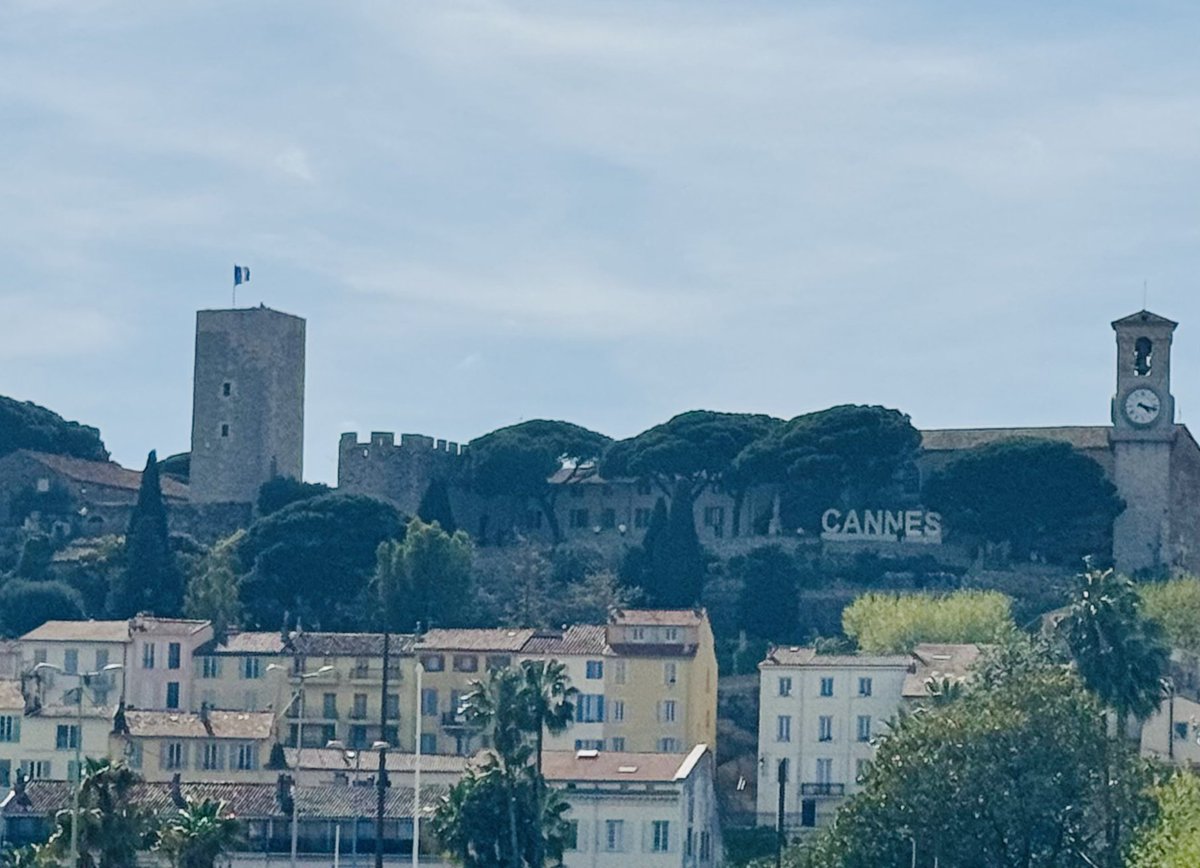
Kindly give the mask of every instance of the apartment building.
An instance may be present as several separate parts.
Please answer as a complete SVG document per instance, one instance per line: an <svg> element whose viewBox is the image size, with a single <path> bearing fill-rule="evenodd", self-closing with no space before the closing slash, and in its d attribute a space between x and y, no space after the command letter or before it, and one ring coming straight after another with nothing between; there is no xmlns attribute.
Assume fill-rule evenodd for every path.
<svg viewBox="0 0 1200 868"><path fill-rule="evenodd" d="M565 751L584 749L600 750L611 746L613 750L624 750L620 736L612 738L606 730L611 724L611 703L606 704L606 675L612 668L613 652L607 641L606 625L576 625L557 631L538 631L523 647L519 659L556 660L564 665L570 682L577 690L574 720L564 733L546 735L546 750Z"/></svg>
<svg viewBox="0 0 1200 868"><path fill-rule="evenodd" d="M144 711L121 708L113 716L108 754L115 758L122 758L148 782L170 781L177 773L185 781L267 781L273 779L275 773L266 769L274 740L275 720L272 712L221 711L204 708L200 712Z"/></svg>
<svg viewBox="0 0 1200 868"><path fill-rule="evenodd" d="M190 711L199 711L202 706L215 709L250 711L259 711L281 707L288 697L287 679L292 666L292 658L288 645L279 632L240 632L231 634L220 642L211 639L194 650L191 662L192 685Z"/></svg>
<svg viewBox="0 0 1200 868"><path fill-rule="evenodd" d="M757 792L759 825L772 825L777 822L779 789L783 778L785 825L793 830L825 825L845 798L860 790L863 776L875 754L874 741L904 704L926 697L930 681L966 679L981 649L974 645L919 645L912 654L896 655L845 654L822 655L810 647L771 648L760 666L759 775Z"/></svg>
<svg viewBox="0 0 1200 868"><path fill-rule="evenodd" d="M193 706L192 696L193 682L191 675L193 657L197 649L213 639L212 624L207 621L156 618L138 615L128 621L129 651L126 664L125 701L130 707L149 709L188 710Z"/></svg>
<svg viewBox="0 0 1200 868"><path fill-rule="evenodd" d="M108 731L111 727L112 709L95 703L86 690L82 716L75 703L38 705L36 699L27 700L18 681L0 681L0 786L11 786L18 773L35 780L73 780L76 772L75 755L77 744L83 756L101 757L107 754Z"/></svg>
<svg viewBox="0 0 1200 868"><path fill-rule="evenodd" d="M35 675L38 698L45 704L62 704L70 701L70 692L78 686L78 674L100 672L112 664L121 664L123 668L109 671L102 679L96 679L92 687L92 694L99 705L114 705L124 693L129 670L127 654L130 643L129 622L124 620L98 621L67 621L51 620L25 634L18 640L22 673Z"/></svg>
<svg viewBox="0 0 1200 868"><path fill-rule="evenodd" d="M686 868L721 864L723 848L714 785L714 758L708 746L701 744L686 752L666 753L603 752L590 750L545 753L543 767L548 781L560 789L571 808L567 816L571 831L562 864L568 868L611 868L671 866Z"/></svg>

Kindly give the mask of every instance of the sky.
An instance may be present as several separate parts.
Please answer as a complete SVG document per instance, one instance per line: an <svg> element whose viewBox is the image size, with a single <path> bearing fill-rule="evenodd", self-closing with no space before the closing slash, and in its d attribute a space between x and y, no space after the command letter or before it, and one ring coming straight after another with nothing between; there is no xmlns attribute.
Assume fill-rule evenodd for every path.
<svg viewBox="0 0 1200 868"><path fill-rule="evenodd" d="M696 407L791 416L845 402L899 407L921 428L1107 423L1116 370L1111 321L1144 306L1180 322L1172 364L1179 416L1200 426L1200 52L1200 6L1194 3L733 2L634 0L527 2L406 2L2 0L0 10L0 392L99 427L115 459L129 466L189 448L195 310L230 306L233 264L253 269L238 305L266 304L307 318L306 477L334 482L340 432L411 431L462 442L523 418L563 418L622 438Z"/></svg>

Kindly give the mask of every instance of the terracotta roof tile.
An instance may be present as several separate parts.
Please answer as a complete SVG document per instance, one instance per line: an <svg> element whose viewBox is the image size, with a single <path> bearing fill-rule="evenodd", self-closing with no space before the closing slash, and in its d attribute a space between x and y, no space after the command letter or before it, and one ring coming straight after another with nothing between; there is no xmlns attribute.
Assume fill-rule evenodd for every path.
<svg viewBox="0 0 1200 868"><path fill-rule="evenodd" d="M679 610L655 609L626 609L613 612L611 616L611 623L616 625L649 626L678 626L683 627L700 625L706 616L704 610L683 609Z"/></svg>
<svg viewBox="0 0 1200 868"><path fill-rule="evenodd" d="M373 633L301 632L291 636L291 645L297 653L307 656L354 657L383 657L383 633ZM389 655L411 654L414 642L414 636L394 633L389 641Z"/></svg>
<svg viewBox="0 0 1200 868"><path fill-rule="evenodd" d="M129 469L110 461L103 462L20 449L17 454L22 454L75 481L122 489L136 492L140 489L142 472ZM174 479L166 476L159 476L163 497L185 501L188 497L188 487Z"/></svg>
<svg viewBox="0 0 1200 868"><path fill-rule="evenodd" d="M58 620L50 620L21 637L21 641L57 641L125 643L130 641L128 621L122 620L101 621L87 620L66 621Z"/></svg>
<svg viewBox="0 0 1200 868"><path fill-rule="evenodd" d="M547 780L556 782L579 781L616 781L669 782L675 780L677 774L688 758L690 753L640 753L600 751L596 752L546 751L543 755L543 771Z"/></svg>
<svg viewBox="0 0 1200 868"><path fill-rule="evenodd" d="M955 682L961 682L970 677L971 671L982 651L980 646L973 644L921 644L915 648L912 656L916 669L906 676L901 693L906 698L920 698L928 695L927 681L931 679L939 680L947 678Z"/></svg>
<svg viewBox="0 0 1200 868"><path fill-rule="evenodd" d="M582 655L600 656L611 652L607 643L605 625L574 625L552 634L540 632L534 635L522 649L522 653L532 655L561 656Z"/></svg>
<svg viewBox="0 0 1200 868"><path fill-rule="evenodd" d="M209 727L205 726L200 714L183 712L126 710L125 715L130 737L226 738L235 739L266 739L271 737L273 725L273 712L208 711Z"/></svg>
<svg viewBox="0 0 1200 868"><path fill-rule="evenodd" d="M519 652L533 638L535 631L528 628L512 629L434 629L423 634L418 646L419 650L476 651L496 651Z"/></svg>
<svg viewBox="0 0 1200 868"><path fill-rule="evenodd" d="M832 654L818 654L813 647L790 646L770 648L760 667L779 666L844 667L855 667L872 668L878 667L895 668L906 668L911 662L909 655Z"/></svg>
<svg viewBox="0 0 1200 868"><path fill-rule="evenodd" d="M207 643L196 651L196 655L253 654L282 654L286 649L279 632L248 632L231 633L224 642L219 644L214 642Z"/></svg>

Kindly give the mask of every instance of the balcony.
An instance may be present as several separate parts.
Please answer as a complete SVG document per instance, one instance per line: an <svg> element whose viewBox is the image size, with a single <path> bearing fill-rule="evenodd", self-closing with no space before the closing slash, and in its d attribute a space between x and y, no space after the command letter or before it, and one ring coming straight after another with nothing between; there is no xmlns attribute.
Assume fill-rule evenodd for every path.
<svg viewBox="0 0 1200 868"><path fill-rule="evenodd" d="M800 785L800 792L802 796L841 797L845 795L845 784L841 783L832 783L802 782Z"/></svg>
<svg viewBox="0 0 1200 868"><path fill-rule="evenodd" d="M461 712L443 712L440 716L442 727L446 729L471 729L476 728L467 719L465 714Z"/></svg>

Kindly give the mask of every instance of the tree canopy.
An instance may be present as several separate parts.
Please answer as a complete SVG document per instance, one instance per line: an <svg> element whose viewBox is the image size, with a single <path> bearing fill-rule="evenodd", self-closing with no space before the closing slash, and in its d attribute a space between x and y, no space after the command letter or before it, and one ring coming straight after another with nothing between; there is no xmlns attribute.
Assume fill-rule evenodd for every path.
<svg viewBox="0 0 1200 868"><path fill-rule="evenodd" d="M376 608L367 598L368 584L375 568L376 550L382 541L401 538L404 528L400 514L388 503L368 496L329 494L293 503L253 523L238 548L238 558L245 573L241 584L247 624L261 629L279 629L286 613L303 619L304 624L325 629L353 629Z"/></svg>
<svg viewBox="0 0 1200 868"><path fill-rule="evenodd" d="M607 436L568 422L548 420L531 420L493 431L470 442L468 452L468 473L472 489L485 496L510 496L533 499L545 515L555 541L561 541L562 535L553 504L564 486L550 484L550 478L565 468L568 472L562 482L569 482L590 469L611 441Z"/></svg>
<svg viewBox="0 0 1200 868"><path fill-rule="evenodd" d="M763 637L781 643L795 641L799 625L798 594L801 572L795 556L776 544L759 547L730 559L726 571L740 586L738 605L738 626L750 635Z"/></svg>
<svg viewBox="0 0 1200 868"><path fill-rule="evenodd" d="M861 649L869 653L896 654L909 652L919 643L993 643L1014 627L1011 617L1011 600L1004 595L994 591L965 590L947 594L913 593L904 594L869 593L859 597L843 611L843 627L847 635L856 640Z"/></svg>
<svg viewBox="0 0 1200 868"><path fill-rule="evenodd" d="M1144 790L1152 779L1149 768L1126 743L1109 737L1097 703L1071 671L1035 654L1020 654L1023 665L1013 668L1007 660L951 696L931 702L921 712L900 717L881 737L861 792L850 798L813 846L791 853L787 865L814 868L877 868L913 864L926 868L1073 868L1084 865L1120 868L1134 830L1151 815L1152 805Z"/></svg>
<svg viewBox="0 0 1200 868"><path fill-rule="evenodd" d="M841 405L794 418L776 427L770 434L748 445L735 461L734 474L748 483L782 484L781 515L784 527L817 531L822 511L832 506L873 505L892 492L905 472L913 472L921 438L908 416L896 410L879 406Z"/></svg>
<svg viewBox="0 0 1200 868"><path fill-rule="evenodd" d="M387 627L392 630L413 631L419 623L427 629L435 625L441 627L465 626L470 618L472 601L472 542L465 532L446 533L436 524L428 524L415 517L409 521L402 541L383 541L377 549L375 579Z"/></svg>
<svg viewBox="0 0 1200 868"><path fill-rule="evenodd" d="M600 465L601 475L607 478L629 477L652 480L666 496L677 496L677 482L685 481L689 499L694 498L707 484L726 480L734 466L735 459L752 443L768 435L783 423L778 419L766 415L696 410L680 414L631 438L614 443L605 454Z"/></svg>
<svg viewBox="0 0 1200 868"><path fill-rule="evenodd" d="M1200 653L1200 578L1193 576L1185 576L1162 582L1143 582L1136 586L1142 600L1142 611L1144 616L1158 623L1164 631L1167 642L1172 647Z"/></svg>
<svg viewBox="0 0 1200 868"><path fill-rule="evenodd" d="M47 620L82 620L85 616L83 602L78 592L62 581L38 581L12 578L0 584L0 635L19 636L39 626Z"/></svg>
<svg viewBox="0 0 1200 868"><path fill-rule="evenodd" d="M1054 562L1074 564L1086 555L1108 556L1111 550L1111 527L1125 506L1099 464L1067 443L1031 438L1014 438L966 450L928 480L923 493L926 505L943 513L950 534L974 535L992 543L1010 543L1013 555L1024 559L1034 552Z"/></svg>
<svg viewBox="0 0 1200 868"><path fill-rule="evenodd" d="M1200 780L1191 771L1180 771L1153 791L1158 813L1155 820L1141 831L1133 847L1127 864L1129 868L1192 868L1200 864Z"/></svg>
<svg viewBox="0 0 1200 868"><path fill-rule="evenodd" d="M310 483L297 480L291 477L276 476L266 482L260 487L257 502L257 511L260 516L269 515L292 503L297 502L330 493L330 487L323 483Z"/></svg>
<svg viewBox="0 0 1200 868"><path fill-rule="evenodd" d="M20 448L99 461L108 461L109 455L96 428L67 420L50 410L31 402L22 402L0 395L0 457Z"/></svg>

